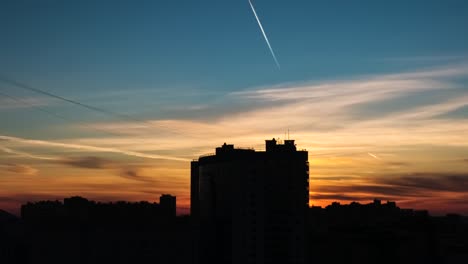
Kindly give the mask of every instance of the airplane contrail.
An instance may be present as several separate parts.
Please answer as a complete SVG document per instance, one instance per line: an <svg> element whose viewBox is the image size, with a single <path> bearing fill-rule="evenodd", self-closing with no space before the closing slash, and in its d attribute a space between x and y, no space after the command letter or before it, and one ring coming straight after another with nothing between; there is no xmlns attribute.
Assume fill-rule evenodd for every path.
<svg viewBox="0 0 468 264"><path fill-rule="evenodd" d="M139 123L144 125L145 127L150 128L155 127L151 122L134 117L130 115L115 112L107 110L102 108L87 104L68 98L43 90L36 88L31 86L9 78L0 75L0 82L2 82L22 89L27 90L53 98L90 110L96 112L103 114L109 115L119 119ZM169 127L159 125L158 127L162 128L172 133L180 135L188 136ZM40 111L45 112L44 109ZM58 114L52 114L56 116Z"/></svg>
<svg viewBox="0 0 468 264"><path fill-rule="evenodd" d="M279 69L281 68L279 63L271 46L267 36L264 30L259 18L251 1L252 0L249 0L249 3L256 19L264 37L271 53L278 68Z"/></svg>
<svg viewBox="0 0 468 264"><path fill-rule="evenodd" d="M17 102L25 105L38 110L50 116L53 116L60 119L67 121L71 121L77 123L78 123L78 125L83 127L92 129L97 131L106 133L110 135L116 136L120 136L121 135L105 130L99 129L81 122L78 122L70 119L57 113L48 110L42 107L33 105L29 103L25 100L6 94L0 91L0 95L8 98Z"/></svg>
<svg viewBox="0 0 468 264"><path fill-rule="evenodd" d="M368 155L378 160L381 160L378 156L372 153L368 153Z"/></svg>
<svg viewBox="0 0 468 264"><path fill-rule="evenodd" d="M119 113L112 112L102 108L97 107L74 100L55 94L24 84L17 81L0 76L0 81L14 86L20 88L31 91L53 98L73 104L86 109L105 114L113 116L118 118L142 123L146 123L146 121L137 119L127 115Z"/></svg>

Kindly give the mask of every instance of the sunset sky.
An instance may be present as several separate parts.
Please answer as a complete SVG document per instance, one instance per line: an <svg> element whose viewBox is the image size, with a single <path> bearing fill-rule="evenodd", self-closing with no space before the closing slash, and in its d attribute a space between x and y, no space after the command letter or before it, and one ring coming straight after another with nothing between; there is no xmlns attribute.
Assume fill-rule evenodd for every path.
<svg viewBox="0 0 468 264"><path fill-rule="evenodd" d="M324 206L332 202L367 202L375 198L396 201L400 207L426 209L435 214L454 212L468 215L468 1L460 0L279 1L257 0L253 3L281 67L276 66L247 0L165 1L119 1L8 0L0 2L0 193L0 208L17 214L21 202L45 199L57 199L77 195L102 201L139 200L157 201L162 193L175 194L182 213L189 208L190 161L224 143L264 150L264 139L283 138L288 129L298 148L309 150L310 174L310 204ZM95 108L91 109L33 91L37 89Z"/></svg>

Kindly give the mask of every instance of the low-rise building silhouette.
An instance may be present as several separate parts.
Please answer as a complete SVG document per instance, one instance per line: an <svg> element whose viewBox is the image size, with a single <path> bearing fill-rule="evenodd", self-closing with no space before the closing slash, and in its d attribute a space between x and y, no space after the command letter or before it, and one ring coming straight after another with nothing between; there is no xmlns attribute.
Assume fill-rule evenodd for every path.
<svg viewBox="0 0 468 264"><path fill-rule="evenodd" d="M97 203L81 197L66 198L64 203L43 201L29 204L29 212L24 221L12 215L0 210L0 263L81 263L194 263L198 262L198 237L193 237L190 217L184 216L172 217L171 215L155 217L154 204L146 202L131 203L127 202L107 203ZM313 206L308 210L306 235L308 259L306 263L332 264L337 263L464 263L468 257L468 218L454 214L443 216L430 216L427 212L409 209L401 209L393 202L376 201L366 204L354 202L347 204L334 203L324 208ZM284 263L284 259L277 258L269 263ZM212 245L214 250L218 249L217 245Z"/></svg>
<svg viewBox="0 0 468 264"><path fill-rule="evenodd" d="M92 201L82 197L76 196L64 199L63 203L59 201L41 201L33 203L29 202L21 207L21 216L24 221L31 224L57 227L59 225L66 223L95 224L103 224L130 223L139 219L139 226L152 225L158 222L172 220L176 215L176 197L168 194L163 194L160 198L160 203L150 203L145 201L137 202L128 202L122 201L105 203Z"/></svg>
<svg viewBox="0 0 468 264"><path fill-rule="evenodd" d="M160 209L162 214L169 217L175 217L176 215L176 197L169 194L163 194L160 198L160 205L159 203Z"/></svg>
<svg viewBox="0 0 468 264"><path fill-rule="evenodd" d="M185 217L176 217L176 196L165 194L160 197L160 203L140 202L110 202L106 203L91 201L82 197L77 196L64 199L63 203L59 201L40 201L23 205L21 209L25 232L25 241L28 249L27 256L31 263L155 263L190 263L192 257L190 249L191 242L189 219Z"/></svg>

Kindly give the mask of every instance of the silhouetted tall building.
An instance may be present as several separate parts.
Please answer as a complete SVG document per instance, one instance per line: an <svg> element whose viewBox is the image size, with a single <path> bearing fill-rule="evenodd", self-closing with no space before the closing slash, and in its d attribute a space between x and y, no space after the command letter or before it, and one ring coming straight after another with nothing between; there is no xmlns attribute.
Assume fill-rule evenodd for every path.
<svg viewBox="0 0 468 264"><path fill-rule="evenodd" d="M266 140L266 151L255 151L251 149L237 149L232 145L226 145L216 148L216 155L203 156L191 164L192 189L191 198L192 212L198 216L195 222L199 223L200 238L199 245L200 263L263 263L305 263L305 223L309 200L308 185L309 176L308 151L297 151L293 140L285 140L284 144L278 144L275 139Z"/></svg>

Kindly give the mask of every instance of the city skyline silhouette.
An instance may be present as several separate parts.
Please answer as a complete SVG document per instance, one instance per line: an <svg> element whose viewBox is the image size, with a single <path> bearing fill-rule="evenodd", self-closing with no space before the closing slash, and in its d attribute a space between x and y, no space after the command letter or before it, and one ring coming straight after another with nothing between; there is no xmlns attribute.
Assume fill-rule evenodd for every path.
<svg viewBox="0 0 468 264"><path fill-rule="evenodd" d="M401 202L395 199L389 199L384 195L369 197L362 199L355 199L336 193L332 193L328 199L336 199L327 204L323 207L331 205L344 200L345 203L352 204L361 201L368 202L378 200L384 200L396 202ZM64 160L63 163L71 163L69 165L86 168L98 168L107 166L108 161L95 157L87 157L77 160ZM240 151L238 153L255 153L255 148L234 148L234 145L224 143L222 146L216 149L216 153L220 152L221 154L223 149ZM191 177L189 191L190 189L190 199L193 200L193 193L196 191L193 187L199 184L194 182L193 171L198 168L198 161L194 159L191 163ZM189 206L180 206L175 208L177 215L193 215L194 213L194 206L191 202ZM273 143L278 146L278 147L291 145L296 149L294 140L283 140L274 138L270 140L265 141ZM41 200L40 198L23 200L19 207L9 211L14 214L12 215L21 216L21 208L24 204ZM320 207L322 206L314 204L314 194L310 191L308 195L309 197L308 204L313 207ZM125 200L117 196L113 199L99 199L99 202L121 202ZM464 181L463 176L455 176L450 177L454 184ZM433 215L445 215L436 212L435 214L426 208L417 206L416 209L427 211ZM60 200L66 197L55 196L54 198L45 200L52 202ZM426 179L421 179L423 184L440 184ZM137 178L133 171L127 171L128 176ZM445 214L460 214L456 211L446 211ZM205 154L199 157L203 158L212 156L214 154ZM268 142L264 150L268 152ZM299 151L307 153L307 150L303 149ZM308 178L308 182L315 180L312 178ZM140 202L144 200L136 200L132 202ZM375 155L371 153L368 153L371 157ZM160 195L164 196L164 191L162 191ZM413 184L419 183L414 178L415 182ZM309 175L311 171L307 171L307 175ZM309 184L306 189L309 190L310 186ZM76 196L80 196L80 194L73 194ZM309 163L307 161L307 167L309 167ZM199 208L197 204L195 208Z"/></svg>
<svg viewBox="0 0 468 264"><path fill-rule="evenodd" d="M466 259L468 202L468 20L468 2L460 0L326 1L278 1L256 0L221 1L87 0L3 0L0 4L0 166L0 257L11 263L83 263L225 263L456 263Z"/></svg>
<svg viewBox="0 0 468 264"><path fill-rule="evenodd" d="M53 200L78 195L101 201L152 201L165 191L177 196L181 213L189 211L189 167L185 164L194 158L211 152L213 147L227 141L242 147L262 150L264 138L287 139L287 131L309 151L311 204L323 207L335 201L348 204L353 201L370 202L375 198L395 201L407 208L426 209L439 216L450 212L467 215L468 148L466 141L468 50L466 29L468 5L461 1L394 1L385 4L368 0L358 3L314 3L302 0L293 5L277 2L243 0L223 3L211 0L200 3L157 2L144 0L137 4L126 1L115 3L110 1L58 2L46 0L42 5L7 0L2 3L0 30L7 35L0 46L0 207L18 216L21 204L36 200ZM265 40L266 35L282 68L276 66Z"/></svg>
<svg viewBox="0 0 468 264"><path fill-rule="evenodd" d="M309 165L307 151L297 149L295 140L290 139L280 142L274 139L265 141L265 151L241 148L225 143L216 149L215 154L203 155L191 162L191 215L176 215L176 197L169 194L160 195L159 203L125 201L102 203L75 196L61 200L28 202L22 205L20 219L0 209L0 256L5 263L66 263L145 263L149 262L164 263L331 263L425 263L458 263L468 256L468 218L457 214L448 214L444 216L431 216L427 210L416 210L398 207L396 202L376 199L366 205L355 202L345 205L335 202L323 208L319 206L309 206Z"/></svg>

